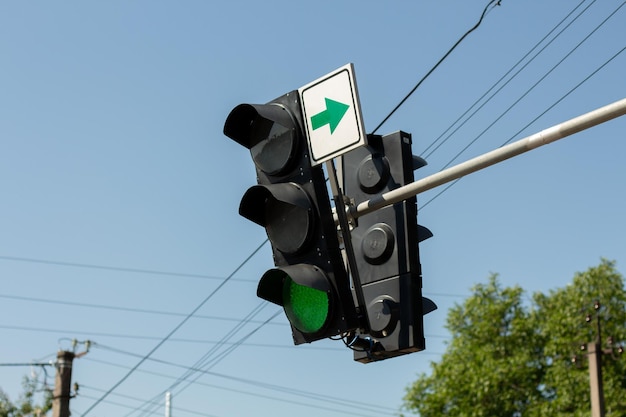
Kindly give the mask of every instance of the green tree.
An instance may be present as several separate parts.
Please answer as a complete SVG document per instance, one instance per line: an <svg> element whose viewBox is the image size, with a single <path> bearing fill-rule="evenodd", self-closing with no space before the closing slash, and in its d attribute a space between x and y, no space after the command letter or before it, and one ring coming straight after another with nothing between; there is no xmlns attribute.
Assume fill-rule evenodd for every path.
<svg viewBox="0 0 626 417"><path fill-rule="evenodd" d="M598 266L577 274L569 286L544 294L538 293L529 301L520 287L502 288L496 275L491 276L486 284L477 285L468 299L450 310L447 320L447 327L453 337L440 361L431 365L431 375L421 374L407 390L404 406L406 410L419 413L421 417L448 416L470 417L565 416L586 416L590 415L589 377L586 359L579 346L595 340L597 333L595 322L587 323L584 318L588 314L597 314L603 335L612 336L614 341L626 341L626 295L623 278L615 269L614 263L603 260ZM603 359L603 377L607 416L626 416L626 357L620 359L606 355ZM603 306L596 312L593 307L597 299ZM572 361L572 357L577 354L580 360Z"/></svg>
<svg viewBox="0 0 626 417"><path fill-rule="evenodd" d="M33 377L24 377L22 382L23 392L17 402L13 403L6 394L0 388L0 417L44 417L52 407L52 392L44 388L43 395L41 398L36 394L40 391L37 387L37 376Z"/></svg>

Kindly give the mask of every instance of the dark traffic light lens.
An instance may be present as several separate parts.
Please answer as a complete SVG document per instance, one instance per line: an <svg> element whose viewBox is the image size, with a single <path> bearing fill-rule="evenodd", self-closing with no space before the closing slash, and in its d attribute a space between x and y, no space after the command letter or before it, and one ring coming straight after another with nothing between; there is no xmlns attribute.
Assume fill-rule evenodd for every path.
<svg viewBox="0 0 626 417"><path fill-rule="evenodd" d="M239 213L250 220L266 228L267 233L273 247L285 254L295 254L304 249L311 240L316 222L312 203L308 193L300 185L293 183L281 183L279 184L259 185L251 187L244 195L240 204Z"/></svg>
<svg viewBox="0 0 626 417"><path fill-rule="evenodd" d="M305 333L315 333L321 330L324 326L329 316L330 302L327 292L310 287L300 285L293 281L291 277L287 277L284 282L283 291L283 306L288 319L295 328Z"/></svg>
<svg viewBox="0 0 626 417"><path fill-rule="evenodd" d="M372 194L382 191L389 181L390 172L388 160L383 156L377 153L375 153L365 158L359 165L357 171L357 179L361 190L367 193Z"/></svg>
<svg viewBox="0 0 626 417"><path fill-rule="evenodd" d="M229 137L250 150L254 161L258 169L269 175L277 175L283 173L292 166L292 162L298 147L299 136L296 123L290 112L283 106L272 103L263 105L249 104L242 104L234 108L229 115L224 126L224 133Z"/></svg>
<svg viewBox="0 0 626 417"><path fill-rule="evenodd" d="M290 254L294 254L300 251L306 245L310 238L313 225L313 214L310 207L297 205L277 200L271 200L267 199L265 207L266 231L271 242L277 249L284 253ZM298 192L306 194L298 188Z"/></svg>
<svg viewBox="0 0 626 417"><path fill-rule="evenodd" d="M266 140L263 140L250 149L254 162L260 170L269 175L277 175L284 171L289 167L298 144L296 134L294 129L274 122Z"/></svg>
<svg viewBox="0 0 626 417"><path fill-rule="evenodd" d="M368 229L363 236L361 243L361 248L363 255L367 262L373 265L380 265L386 262L390 258L394 251L395 243L395 238L393 230L388 224L382 223L377 223Z"/></svg>

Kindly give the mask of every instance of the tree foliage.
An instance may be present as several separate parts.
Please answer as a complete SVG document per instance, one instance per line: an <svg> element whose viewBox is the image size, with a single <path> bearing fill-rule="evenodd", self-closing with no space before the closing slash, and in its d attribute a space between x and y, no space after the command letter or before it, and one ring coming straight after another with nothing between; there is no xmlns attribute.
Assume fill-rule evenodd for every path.
<svg viewBox="0 0 626 417"><path fill-rule="evenodd" d="M596 340L599 326L602 336L602 346L607 352L603 357L603 380L607 416L626 416L626 355L619 357L610 348L626 341L626 295L623 278L616 270L613 262L603 260L599 265L576 275L570 285L547 294L537 293L529 300L520 287L503 288L496 275L491 276L486 284L477 285L468 299L450 310L446 326L453 336L439 363L431 363L431 375L421 374L407 390L404 407L409 411L416 412L422 417L447 416L471 417L496 416L590 416L589 374L585 351L580 347ZM613 344L609 345L606 336L612 336ZM597 310L593 306L598 301L601 307Z"/></svg>
<svg viewBox="0 0 626 417"><path fill-rule="evenodd" d="M0 388L0 417L44 417L52 407L52 392L44 388L42 397L36 394L41 390L37 388L37 376L33 377L25 377L22 382L23 392L18 400L14 404L4 392Z"/></svg>

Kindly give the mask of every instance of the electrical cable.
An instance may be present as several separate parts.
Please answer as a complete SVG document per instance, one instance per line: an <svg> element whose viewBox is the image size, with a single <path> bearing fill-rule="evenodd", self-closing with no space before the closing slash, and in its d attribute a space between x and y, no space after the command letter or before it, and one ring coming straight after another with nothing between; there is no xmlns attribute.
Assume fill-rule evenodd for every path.
<svg viewBox="0 0 626 417"><path fill-rule="evenodd" d="M501 0L490 0L486 7L484 9L477 23L462 36L457 41L443 56L422 78L398 104L394 108L378 125L372 132L374 135L378 130L408 99L417 89L453 51L468 35L479 27L488 11L491 8L501 4Z"/></svg>
<svg viewBox="0 0 626 417"><path fill-rule="evenodd" d="M426 160L443 145L479 111L488 103L505 87L514 79L568 28L598 0L594 0L573 19L558 33L540 50L531 58L492 94L477 108L441 142L430 152L427 151L432 147L480 102L484 98L497 86L536 49L584 3L587 0L583 0L576 6L521 58L503 75L479 98L426 148L422 152L421 156Z"/></svg>
<svg viewBox="0 0 626 417"><path fill-rule="evenodd" d="M265 383L258 381L242 378L201 369L196 369L197 372L250 385L280 392L317 399L321 399L325 401L330 400L334 400L340 403L348 403L351 407L360 403L341 398L318 394L278 385ZM154 358L149 358L150 361L184 369L190 369L188 366ZM104 347L100 345L97 347L104 348L122 354L137 357L141 355L123 350L110 347ZM369 405L374 408L386 409L388 408L373 404Z"/></svg>
<svg viewBox="0 0 626 417"><path fill-rule="evenodd" d="M590 79L597 73L626 50L626 47L624 47L611 57L575 86L572 88L564 95L547 108L502 144L501 147L506 145L515 139L519 134L537 121L541 117L557 105L568 96ZM421 210L461 180L463 178L458 178L450 183L434 196L425 203L420 206Z"/></svg>
<svg viewBox="0 0 626 417"><path fill-rule="evenodd" d="M506 145L512 141L522 132L544 115L551 110L562 101L602 69L626 50L626 46L625 46L606 61L599 67L590 74L555 102L536 117L519 130L506 141L501 145L501 147ZM621 5L626 4L626 2Z"/></svg>
<svg viewBox="0 0 626 417"><path fill-rule="evenodd" d="M131 307L113 306L100 304L86 303L62 300L53 300L40 298L20 296L16 295L0 294L0 298L31 302L35 302L86 308L99 309L128 312L181 317L185 317L187 313L148 309L143 309ZM197 319L217 320L221 321L240 322L242 319L230 317L199 315L197 314L193 317ZM286 323L270 323L275 325L286 326Z"/></svg>
<svg viewBox="0 0 626 417"><path fill-rule="evenodd" d="M89 414L96 406L135 372L139 367L144 362L170 338L175 333L201 308L239 271L265 244L268 240L267 238L225 279L218 285L216 289L212 292L197 306L177 325L151 350L128 372L117 382L98 400L87 409L82 415L83 417Z"/></svg>
<svg viewBox="0 0 626 417"><path fill-rule="evenodd" d="M285 403L312 408L319 410L324 410L343 414L347 414L359 416L363 417L363 413L348 412L332 408L315 405L298 401L291 400L254 393L207 384L200 384L202 385L214 388L222 389L224 390L265 399L274 400ZM187 412L187 413L210 417L210 415L187 409L176 406L174 409L177 412ZM120 397L138 401L144 401L138 398L115 393L112 394ZM125 408L135 408L132 406L110 401L105 402ZM104 390L92 387L80 386L93 390L103 392ZM162 413L153 412L149 415L159 415ZM83 395L82 396L86 398L94 398ZM388 413L384 415L392 415L394 414Z"/></svg>
<svg viewBox="0 0 626 417"><path fill-rule="evenodd" d="M161 398L167 392L172 392L180 384L185 381L188 382L186 386L177 392L177 394L183 391L199 378L202 374L198 375L195 380L189 381L193 374L196 373L195 369L201 369L206 366L211 356L227 343L230 339L264 308L269 304L265 302L263 302L258 305L236 326L223 336L221 340L199 359L174 382L170 386L153 398ZM280 312L280 310L260 325L241 340L230 346L226 354L222 353L218 360L214 360L210 367L204 369L210 369L228 354L241 345L244 341L270 321L277 317ZM146 409L141 415L148 413L150 409Z"/></svg>
<svg viewBox="0 0 626 417"><path fill-rule="evenodd" d="M583 43L612 17L618 11L623 7L626 2L623 2L589 34L580 42L554 66L538 81L495 120L444 166L441 170L446 168L501 118L514 106L543 80L558 66L578 48ZM502 145L503 146L511 142L519 133L527 128L547 112L563 100L563 99L574 91L620 54L624 51L622 49L593 72L543 112L526 125ZM450 183L434 196L425 203L420 206L422 209L433 201L461 180L461 177Z"/></svg>
<svg viewBox="0 0 626 417"><path fill-rule="evenodd" d="M207 371L211 369L227 356L240 346L250 337L265 325L278 316L282 312L278 310L262 324L258 326L238 341L232 344L225 350L218 354L214 355L209 364L207 364L210 355L205 354L202 359L197 361L193 366L193 368L199 368ZM168 391L172 392L180 383L185 382L188 384L176 391L175 395L178 395L198 380L203 374L198 373L194 370L186 371L184 375L180 377L177 381L164 391L160 396L161 398L164 393ZM249 314L253 318L259 311ZM228 335L221 340L227 340L231 337ZM193 374L197 374L193 381L191 378ZM262 303L263 307L267 305L267 303ZM217 351L217 344L213 351ZM223 344L218 346L223 346Z"/></svg>
<svg viewBox="0 0 626 417"><path fill-rule="evenodd" d="M216 417L215 415L188 409L176 406L176 411L206 417ZM109 400L103 401L103 402L120 407L125 408L134 408L134 406L129 405ZM138 398L119 394L114 394L116 395L125 398L138 401L143 401ZM83 398L96 400L98 397L93 397L85 394L81 394L82 399ZM91 387L87 387L81 384L81 388L87 388L96 391L104 392L104 390L99 389ZM161 415L161 413L154 412L150 415Z"/></svg>
<svg viewBox="0 0 626 417"><path fill-rule="evenodd" d="M87 335L91 337L98 336L124 339L147 340L161 340L163 336L145 336L134 334L125 334L79 330L47 328L38 327L7 325L0 324L0 329L34 332L70 334L78 334ZM171 338L167 341L172 342L196 344L217 344L221 341L200 339L180 338ZM251 347L289 349L295 349L294 345L263 344L255 343L245 343L244 346ZM300 346L297 349L306 350L314 350L337 351L344 349L338 348L310 345ZM437 335L428 335L425 337L434 338L445 338L445 336ZM262 321L251 321L248 323L263 323ZM279 324L283 325L283 323L270 323L267 324ZM237 342L226 343L224 344L233 344ZM53 353L47 356L55 356ZM35 362L40 362L40 359Z"/></svg>
<svg viewBox="0 0 626 417"><path fill-rule="evenodd" d="M144 274L168 276L172 276L188 278L208 279L215 280L222 280L225 278L199 274L173 272L154 270L122 267L80 263L69 262L48 260L33 258L8 256L0 255L0 260L4 260L31 263L35 263L60 266L80 268L97 269L111 271ZM232 278L231 281L250 282L256 282L255 280L247 279L242 279Z"/></svg>
<svg viewBox="0 0 626 417"><path fill-rule="evenodd" d="M51 363L38 363L34 362L26 363L28 362L24 363L0 363L1 368L2 367L22 367L29 366L27 367L36 366L44 367L47 366L52 366L55 364Z"/></svg>
<svg viewBox="0 0 626 417"><path fill-rule="evenodd" d="M395 411L393 409L375 404L369 404L358 401L353 401L342 398L325 395L296 389L233 376L200 369L196 372L198 372L219 378L233 381L256 387L293 395L348 407L361 407L365 406L373 410L379 410L391 414ZM184 369L188 369L188 366L154 358L149 358L150 361ZM136 357L141 355L119 349L113 348L107 346L106 349L122 354ZM221 385L213 385L199 382L195 382L199 385L212 387L227 390L232 390ZM92 361L125 368L125 366L104 361L87 358ZM144 370L138 371L169 378L177 378L171 376ZM243 393L250 395L259 395L243 391ZM94 346L103 348L102 344ZM282 397L277 401L285 401Z"/></svg>
<svg viewBox="0 0 626 417"><path fill-rule="evenodd" d="M100 304L85 303L63 300L54 300L41 298L7 294L0 294L0 298L22 301L42 303L96 309L102 309L107 310L160 315L180 317L185 317L187 313L148 309L143 309L132 307L116 306ZM239 322L244 319L230 317L201 315L197 314L193 317L197 319L217 320L222 321ZM454 298L464 298L468 295L447 293L424 293L425 296L449 297ZM287 323L268 323L274 325L287 326ZM262 322L251 320L250 323L257 324Z"/></svg>
<svg viewBox="0 0 626 417"><path fill-rule="evenodd" d="M574 47L537 81L523 94L505 110L479 134L459 152L445 165L440 169L442 170L448 167L463 153L481 137L514 107L543 81L558 67L568 58L585 42L610 19L623 7L626 2L624 2L619 6Z"/></svg>

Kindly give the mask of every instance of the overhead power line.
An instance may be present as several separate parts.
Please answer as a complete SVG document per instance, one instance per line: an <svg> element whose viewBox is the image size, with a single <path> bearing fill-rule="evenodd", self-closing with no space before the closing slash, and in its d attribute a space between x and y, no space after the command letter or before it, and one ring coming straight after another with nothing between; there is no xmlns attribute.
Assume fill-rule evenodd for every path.
<svg viewBox="0 0 626 417"><path fill-rule="evenodd" d="M157 350L174 334L201 308L239 271L265 244L268 240L266 239L263 243L256 248L229 276L220 283L216 289L212 292L177 325L152 349L147 354L141 358L139 362L93 404L83 413L83 417L87 415L104 399L127 379Z"/></svg>
<svg viewBox="0 0 626 417"><path fill-rule="evenodd" d="M189 409L176 406L175 408L176 412L180 412L185 413L196 415L204 417L218 417L214 415ZM136 407L129 405L114 401L109 400L105 400L101 402L128 409L133 409ZM81 384L81 389L89 389L100 392L104 392L104 390L86 386ZM118 394L113 394L121 397L138 401L143 401L135 397ZM92 396L81 393L81 398L96 400L99 398ZM152 415L157 415L161 416L162 413L153 412Z"/></svg>
<svg viewBox="0 0 626 417"><path fill-rule="evenodd" d="M505 87L514 79L531 63L568 28L598 0L594 0L577 15L560 31L551 39L534 55L490 95L480 106L475 107L504 80L527 58L557 30L586 0L583 0L577 5L558 23L538 42L527 52L503 75L464 112L443 132L429 145L423 150L421 157L427 159L443 145L471 119ZM450 130L475 108L475 110L461 123L456 128L450 132ZM439 141L447 134L447 135L440 143Z"/></svg>
<svg viewBox="0 0 626 417"><path fill-rule="evenodd" d="M181 317L185 317L188 313L166 311L150 309L144 309L132 307L116 306L77 302L65 300L54 300L41 298L4 294L0 294L0 298L8 299L31 302L45 303L49 304L62 305L94 309L102 309L107 310L149 314ZM235 322L239 323L243 319L231 317L216 316L200 315L196 314L193 318L200 319L226 321ZM269 323L275 325L286 326L286 323ZM249 321L252 323L261 323L258 321Z"/></svg>
<svg viewBox="0 0 626 417"><path fill-rule="evenodd" d="M192 380L189 379L197 372L196 369L202 369L207 370L211 369L218 363L237 348L243 344L247 339L280 314L278 310L269 318L235 343L229 343L230 339L264 308L269 304L262 302L256 307L236 326L224 335L223 338L189 368L173 383L154 397L156 400L161 399L166 392L173 392L182 382L187 382L187 385L177 391L176 395L179 394L200 378L203 375L198 373L196 378ZM159 405L152 405L152 409L148 402L146 410L140 415L145 415L154 410ZM217 352L226 345L226 349L218 354Z"/></svg>
<svg viewBox="0 0 626 417"><path fill-rule="evenodd" d="M376 133L381 126L401 107L416 90L454 50L468 35L479 27L483 20L486 14L490 8L500 4L502 0L491 0L484 9L477 23L460 38L457 41L422 78L410 91L378 125L372 132L372 134Z"/></svg>
<svg viewBox="0 0 626 417"><path fill-rule="evenodd" d="M0 260L14 261L18 262L33 263L69 267L95 269L120 272L155 275L170 276L204 279L219 280L224 280L224 277L219 277L201 274L186 273L166 271L146 269L111 266L83 263L58 261L24 257L6 256L0 255ZM247 279L242 279L232 278L231 281L252 282L256 282L255 280Z"/></svg>
<svg viewBox="0 0 626 417"><path fill-rule="evenodd" d="M25 363L0 363L1 368L2 367L20 367L45 366L53 366L53 363L41 363L31 362L27 362Z"/></svg>
<svg viewBox="0 0 626 417"><path fill-rule="evenodd" d="M354 401L343 398L331 396L293 388L235 376L201 369L197 369L196 372L207 375L248 385L255 387L292 395L342 406L360 409L367 408L372 411L376 410L385 414L393 415L395 410L381 405L364 403L361 401ZM231 389L222 384L217 385L195 382L199 385L237 392L254 396L264 396L259 394ZM149 357L149 361L187 370L191 367L181 364ZM137 354L119 349L107 347L107 350L111 350L121 354L137 357L142 356ZM126 368L122 365L89 358L90 361ZM178 378L162 374L143 370L139 371L168 378ZM292 402L281 397L282 398L271 398L278 401L287 402ZM94 346L103 348L102 344Z"/></svg>
<svg viewBox="0 0 626 417"><path fill-rule="evenodd" d="M557 105L572 93L595 75L607 65L620 55L626 50L626 46L625 46L592 72L575 86L562 96L556 101L528 123L501 145L501 147L508 144L523 131L536 122L540 118ZM421 205L422 209L440 196L461 180L463 178L459 178L450 183L434 196L425 203Z"/></svg>
<svg viewBox="0 0 626 417"><path fill-rule="evenodd" d="M440 169L442 170L448 167L463 153L509 112L514 107L549 76L553 71L557 68L575 52L580 47L610 19L623 7L626 2L624 2L612 12L586 36L564 56L525 92L507 108L480 133L460 151L445 165Z"/></svg>
<svg viewBox="0 0 626 417"><path fill-rule="evenodd" d="M626 50L626 46L625 46L612 56L600 66L596 69L560 98L536 117L519 130L500 146L504 146L512 141L522 132L553 108L586 82L594 76L607 65L620 55ZM621 5L626 4L626 2Z"/></svg>
<svg viewBox="0 0 626 417"><path fill-rule="evenodd" d="M0 324L0 329L35 332L81 335L109 337L125 339L148 340L161 340L163 336L154 336L131 334L127 334L103 332L68 329L64 329L9 325ZM201 339L177 338L171 337L168 342L190 343L197 344L235 344L236 342L227 342ZM285 348L290 349L297 347L291 344L285 345L250 343L244 343L245 346L269 348ZM339 348L318 346L316 345L297 346L298 349L317 350L346 350L343 346ZM433 338L439 338L444 339L448 337L443 335L426 335L426 337ZM247 322L252 324L265 323L257 320L252 321ZM268 324L287 325L282 323L274 323L270 322Z"/></svg>

